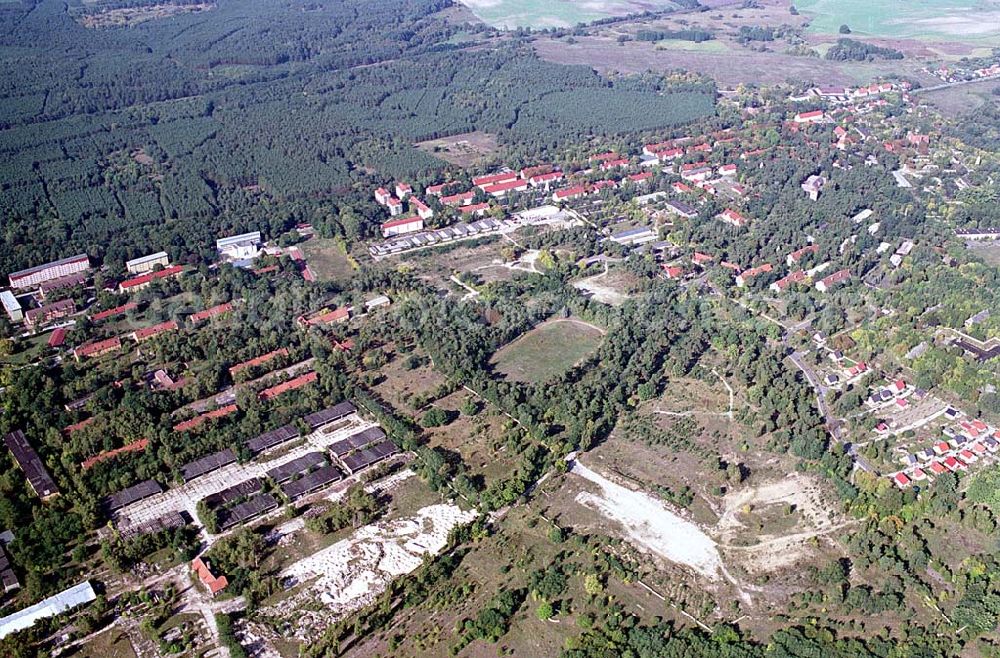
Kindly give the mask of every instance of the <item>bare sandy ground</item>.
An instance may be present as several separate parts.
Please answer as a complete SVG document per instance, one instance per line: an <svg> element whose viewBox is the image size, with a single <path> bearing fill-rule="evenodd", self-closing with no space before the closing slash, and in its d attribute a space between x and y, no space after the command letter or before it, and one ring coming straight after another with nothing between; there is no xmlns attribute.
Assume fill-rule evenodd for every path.
<svg viewBox="0 0 1000 658"><path fill-rule="evenodd" d="M296 635L301 637L374 601L395 577L412 572L422 564L424 555L435 555L446 547L448 534L455 526L472 521L476 516L475 511L464 511L454 504L439 504L421 508L414 516L372 524L359 529L349 538L336 543L289 566L281 575L290 584L309 583L292 597L283 601L267 613L283 617L293 610L297 613L291 621L296 627ZM327 611L314 612L316 598L323 602Z"/></svg>
<svg viewBox="0 0 1000 658"><path fill-rule="evenodd" d="M701 575L713 581L718 581L723 571L722 560L715 541L696 525L672 512L661 502L644 493L633 491L615 483L589 469L578 460L572 465L572 473L598 485L601 489L601 496L581 491L576 497L576 501L621 524L625 529L630 540L642 547L669 560L689 567Z"/></svg>
<svg viewBox="0 0 1000 658"><path fill-rule="evenodd" d="M794 473L780 480L740 489L727 496L719 522L711 528L703 528L674 512L656 497L624 487L589 469L577 460L572 467L571 472L600 486L601 494L582 491L576 495L576 502L597 512L623 527L625 538L638 547L681 565L714 582L724 579L733 584L746 602L746 592L761 589L749 583L738 581L726 568L726 564L742 566L748 573L769 573L792 565L815 554L815 539L849 526L852 522L838 519L825 504L820 487L812 478ZM751 508L757 510L776 505L793 505L799 517L799 526L792 531L772 535L760 534L749 544L731 544L741 534L746 539L746 528L740 517Z"/></svg>

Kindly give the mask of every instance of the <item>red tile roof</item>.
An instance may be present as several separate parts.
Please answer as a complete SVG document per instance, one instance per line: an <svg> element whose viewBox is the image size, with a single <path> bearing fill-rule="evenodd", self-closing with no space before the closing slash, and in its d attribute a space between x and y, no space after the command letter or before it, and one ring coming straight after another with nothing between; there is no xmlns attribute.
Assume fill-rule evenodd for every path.
<svg viewBox="0 0 1000 658"><path fill-rule="evenodd" d="M154 280L175 276L183 271L183 266L178 265L174 265L155 272L151 272L134 278L123 281L119 284L121 289L126 290L147 284Z"/></svg>
<svg viewBox="0 0 1000 658"><path fill-rule="evenodd" d="M176 322L172 320L147 327L142 328L137 330L133 333L134 339L138 342L152 338L158 335L169 331L173 331L179 328Z"/></svg>
<svg viewBox="0 0 1000 658"><path fill-rule="evenodd" d="M79 422L72 424L68 426L63 429L63 434L70 435L79 430L90 425L95 422L96 418L94 417L90 417Z"/></svg>
<svg viewBox="0 0 1000 658"><path fill-rule="evenodd" d="M61 346L65 341L67 330L61 327L54 330L50 336L48 342L48 347L53 348Z"/></svg>
<svg viewBox="0 0 1000 658"><path fill-rule="evenodd" d="M224 589L228 584L226 576L224 575L217 576L212 573L209 564L198 557L192 563L192 568L197 574L200 580L209 590L213 596Z"/></svg>
<svg viewBox="0 0 1000 658"><path fill-rule="evenodd" d="M129 303L96 313L90 316L90 320L93 322L97 322L116 315L122 314L137 308L137 304L133 302L129 302Z"/></svg>
<svg viewBox="0 0 1000 658"><path fill-rule="evenodd" d="M81 465L84 470L88 470L98 463L102 462L124 453L139 452L143 451L149 446L149 439L140 439L122 447L108 451L104 451L83 461Z"/></svg>
<svg viewBox="0 0 1000 658"><path fill-rule="evenodd" d="M193 323L198 323L204 320L224 314L232 310L233 306L232 302L227 302L195 313L190 316L190 321Z"/></svg>
<svg viewBox="0 0 1000 658"><path fill-rule="evenodd" d="M289 351L285 348L280 348L276 350L235 365L229 368L230 376L234 375L244 369L261 365L279 356L286 356Z"/></svg>
<svg viewBox="0 0 1000 658"><path fill-rule="evenodd" d="M200 426L207 420L221 418L236 412L238 408L234 403L199 415L186 421L174 425L173 430L177 432L189 431Z"/></svg>
<svg viewBox="0 0 1000 658"><path fill-rule="evenodd" d="M74 353L77 358L98 355L105 352L120 349L121 345L120 338L116 336L103 340L94 342L79 346L75 348Z"/></svg>
<svg viewBox="0 0 1000 658"><path fill-rule="evenodd" d="M262 390L259 395L261 400L270 400L288 391L300 388L310 383L317 381L318 375L315 371L311 371L275 386Z"/></svg>
<svg viewBox="0 0 1000 658"><path fill-rule="evenodd" d="M485 186L516 179L518 175L516 172L510 172L506 173L499 173L474 177L472 180L473 185L478 187Z"/></svg>
<svg viewBox="0 0 1000 658"><path fill-rule="evenodd" d="M423 224L423 219L417 216L409 216L411 217L406 217L388 221L381 224L381 229L383 230L397 227L419 222L419 223Z"/></svg>

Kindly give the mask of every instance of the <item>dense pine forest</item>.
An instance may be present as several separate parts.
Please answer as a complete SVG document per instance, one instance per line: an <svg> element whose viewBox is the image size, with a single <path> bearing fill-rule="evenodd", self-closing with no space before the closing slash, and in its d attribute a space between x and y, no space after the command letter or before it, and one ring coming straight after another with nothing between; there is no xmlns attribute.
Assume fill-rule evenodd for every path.
<svg viewBox="0 0 1000 658"><path fill-rule="evenodd" d="M223 0L197 12L142 22L130 27L88 28L82 19L97 12L146 5L139 3L70 4L44 0L0 7L0 156L0 203L5 210L0 269L7 272L73 251L88 251L97 258L176 245L196 252L226 230L284 228L273 204L295 199L321 208L329 198L350 199L352 185L368 175L413 177L440 169L445 163L413 147L414 142L481 129L498 135L502 144L541 150L561 146L587 133L618 134L626 126L653 129L667 127L713 113L713 89L695 86L673 87L657 77L605 80L586 67L561 66L540 61L526 45L502 39L483 26L449 20L446 0L288 2L277 8L267 2ZM601 107L601 112L580 116L583 107Z"/></svg>

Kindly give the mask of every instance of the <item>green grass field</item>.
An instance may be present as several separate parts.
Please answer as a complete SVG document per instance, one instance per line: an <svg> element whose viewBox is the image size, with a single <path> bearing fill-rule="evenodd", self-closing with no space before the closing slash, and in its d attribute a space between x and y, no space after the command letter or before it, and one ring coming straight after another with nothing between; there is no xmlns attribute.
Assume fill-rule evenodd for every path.
<svg viewBox="0 0 1000 658"><path fill-rule="evenodd" d="M809 31L819 34L837 34L841 24L847 24L855 35L951 41L976 44L985 43L1000 44L1000 0L882 0L876 3L869 0L798 0L794 3L800 11L811 18Z"/></svg>
<svg viewBox="0 0 1000 658"><path fill-rule="evenodd" d="M483 21L495 27L512 29L519 27L545 28L552 27L569 27L613 16L620 16L650 10L661 10L675 8L675 4L669 0L466 0L459 0Z"/></svg>
<svg viewBox="0 0 1000 658"><path fill-rule="evenodd" d="M492 362L498 372L515 381L539 383L560 375L596 351L604 333L594 326L579 320L569 319L551 321L543 323L515 341L503 347L494 355Z"/></svg>
<svg viewBox="0 0 1000 658"><path fill-rule="evenodd" d="M731 49L723 42L716 39L701 42L697 42L675 39L667 39L656 42L655 47L658 50L676 50L707 53L727 53Z"/></svg>
<svg viewBox="0 0 1000 658"><path fill-rule="evenodd" d="M341 246L334 239L326 239L314 238L300 245L300 247L310 268L319 281L334 281L341 284L347 284L354 275L355 271L349 258Z"/></svg>

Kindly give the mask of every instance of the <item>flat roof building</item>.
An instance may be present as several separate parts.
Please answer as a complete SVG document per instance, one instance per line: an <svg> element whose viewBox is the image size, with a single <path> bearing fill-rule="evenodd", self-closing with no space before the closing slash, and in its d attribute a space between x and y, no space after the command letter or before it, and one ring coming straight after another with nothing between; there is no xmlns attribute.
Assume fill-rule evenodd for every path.
<svg viewBox="0 0 1000 658"><path fill-rule="evenodd" d="M9 282L11 287L20 289L33 287L50 280L71 275L91 269L89 258L85 253L73 256L9 274Z"/></svg>
<svg viewBox="0 0 1000 658"><path fill-rule="evenodd" d="M243 260L255 258L259 253L262 242L262 237L260 231L254 231L217 240L217 249L220 255L232 260Z"/></svg>
<svg viewBox="0 0 1000 658"><path fill-rule="evenodd" d="M159 265L165 268L169 266L169 258L166 252L162 251L156 253L126 261L126 268L129 273L134 274L144 274L153 270L155 266Z"/></svg>
<svg viewBox="0 0 1000 658"><path fill-rule="evenodd" d="M10 634L30 627L38 621L42 619L56 616L71 609L96 600L96 594L88 580L84 582L43 600L36 604L0 619L0 640Z"/></svg>
<svg viewBox="0 0 1000 658"><path fill-rule="evenodd" d="M23 320L23 313L22 308L19 302L12 292L8 290L0 291L0 303L2 303L4 310L12 322L19 322Z"/></svg>

